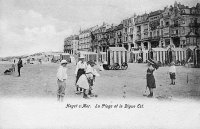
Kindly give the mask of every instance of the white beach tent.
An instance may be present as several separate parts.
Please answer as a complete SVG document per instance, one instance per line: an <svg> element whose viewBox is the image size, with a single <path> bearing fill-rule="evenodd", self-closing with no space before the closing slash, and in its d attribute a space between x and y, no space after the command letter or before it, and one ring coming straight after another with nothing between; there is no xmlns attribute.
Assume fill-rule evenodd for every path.
<svg viewBox="0 0 200 129"><path fill-rule="evenodd" d="M140 56L141 58L142 51L140 50L132 50L130 56L131 63L132 62L137 62L139 58Z"/></svg>
<svg viewBox="0 0 200 129"><path fill-rule="evenodd" d="M160 61L162 63L166 61L167 59L167 49L165 48L153 48L149 50L149 57L154 60L156 61Z"/></svg>
<svg viewBox="0 0 200 129"><path fill-rule="evenodd" d="M109 47L109 49L107 51L107 55L108 63L109 65L113 65L115 63L119 63L120 66L123 62L127 62L128 61L127 56L127 50L123 47Z"/></svg>

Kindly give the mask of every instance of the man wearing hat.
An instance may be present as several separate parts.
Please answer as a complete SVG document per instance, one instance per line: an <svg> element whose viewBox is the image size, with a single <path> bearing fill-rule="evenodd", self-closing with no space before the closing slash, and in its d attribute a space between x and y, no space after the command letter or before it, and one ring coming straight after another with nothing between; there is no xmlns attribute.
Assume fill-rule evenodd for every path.
<svg viewBox="0 0 200 129"><path fill-rule="evenodd" d="M79 79L82 74L85 74L85 72L87 68L87 63L83 60L85 59L84 55L80 55L79 59L79 63L78 61L75 72L76 77L76 81L75 84L76 82L75 86L76 84L76 89L77 93L81 93L79 91L79 85L78 87L77 83ZM81 91L82 91L81 87L80 90Z"/></svg>
<svg viewBox="0 0 200 129"><path fill-rule="evenodd" d="M61 62L61 66L58 68L57 75L57 82L58 86L57 97L58 101L63 101L63 100L65 93L66 84L67 76L67 68L66 67L68 62L66 60L62 60Z"/></svg>
<svg viewBox="0 0 200 129"><path fill-rule="evenodd" d="M175 85L175 81L176 69L175 64L176 63L172 62L170 67L169 70L169 71L171 82L170 86L171 85Z"/></svg>

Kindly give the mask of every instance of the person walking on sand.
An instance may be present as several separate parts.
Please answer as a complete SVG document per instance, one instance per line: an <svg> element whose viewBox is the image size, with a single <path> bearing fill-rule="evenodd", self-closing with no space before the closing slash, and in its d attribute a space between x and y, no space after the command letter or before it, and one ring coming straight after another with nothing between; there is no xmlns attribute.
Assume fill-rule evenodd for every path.
<svg viewBox="0 0 200 129"><path fill-rule="evenodd" d="M78 94L82 91L82 87L81 89L77 84L77 83L79 79L82 74L86 74L85 73L87 66L87 64L84 60L85 58L82 54L79 58L80 61L77 63L75 72L76 78L76 83L75 81L76 89L76 94ZM79 90L80 88L80 92Z"/></svg>
<svg viewBox="0 0 200 129"><path fill-rule="evenodd" d="M147 82L147 86L149 89L150 94L146 97L153 97L153 89L156 88L155 78L154 77L153 73L155 70L155 69L151 63L147 64L150 66L148 67L146 76Z"/></svg>
<svg viewBox="0 0 200 129"><path fill-rule="evenodd" d="M19 58L19 60L17 64L18 70L18 75L20 78L21 74L21 69L23 66L23 64L21 58Z"/></svg>
<svg viewBox="0 0 200 129"><path fill-rule="evenodd" d="M176 71L175 63L173 62L172 61L170 68L169 69L169 73L171 81L171 84L169 85L175 85L175 81Z"/></svg>
<svg viewBox="0 0 200 129"><path fill-rule="evenodd" d="M65 95L66 82L67 78L67 69L66 67L68 62L66 60L62 60L61 62L61 66L58 68L57 73L57 82L58 86L57 95L57 100L59 101L63 101L63 99Z"/></svg>
<svg viewBox="0 0 200 129"><path fill-rule="evenodd" d="M94 95L92 92L94 85L94 83L96 76L100 76L97 72L95 68L94 69L94 65L96 65L96 63L92 61L88 61L87 63L86 76L89 84L89 88L88 95L90 95L90 97L93 97Z"/></svg>

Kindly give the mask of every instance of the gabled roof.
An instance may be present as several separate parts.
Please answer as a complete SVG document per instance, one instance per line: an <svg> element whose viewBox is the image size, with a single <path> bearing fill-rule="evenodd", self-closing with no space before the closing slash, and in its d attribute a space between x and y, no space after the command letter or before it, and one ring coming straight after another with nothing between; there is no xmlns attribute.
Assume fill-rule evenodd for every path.
<svg viewBox="0 0 200 129"><path fill-rule="evenodd" d="M183 48L170 48L174 51L185 51L185 49Z"/></svg>
<svg viewBox="0 0 200 129"><path fill-rule="evenodd" d="M185 36L188 37L196 37L199 36L191 31Z"/></svg>
<svg viewBox="0 0 200 129"><path fill-rule="evenodd" d="M150 12L149 17L150 17L154 16L159 15L163 12L165 11L162 10L156 10L158 11Z"/></svg>
<svg viewBox="0 0 200 129"><path fill-rule="evenodd" d="M128 51L123 47L109 47L109 50L114 51Z"/></svg>
<svg viewBox="0 0 200 129"><path fill-rule="evenodd" d="M187 46L187 51L189 49L193 50L197 47L195 46L189 46L188 48Z"/></svg>

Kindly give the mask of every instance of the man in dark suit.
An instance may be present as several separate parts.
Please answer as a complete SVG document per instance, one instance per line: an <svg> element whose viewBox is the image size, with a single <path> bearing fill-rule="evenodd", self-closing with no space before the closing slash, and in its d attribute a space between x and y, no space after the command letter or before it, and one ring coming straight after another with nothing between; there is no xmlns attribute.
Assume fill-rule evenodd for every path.
<svg viewBox="0 0 200 129"><path fill-rule="evenodd" d="M22 61L20 57L19 60L17 64L18 68L18 76L20 76L20 71L22 66L23 67Z"/></svg>

